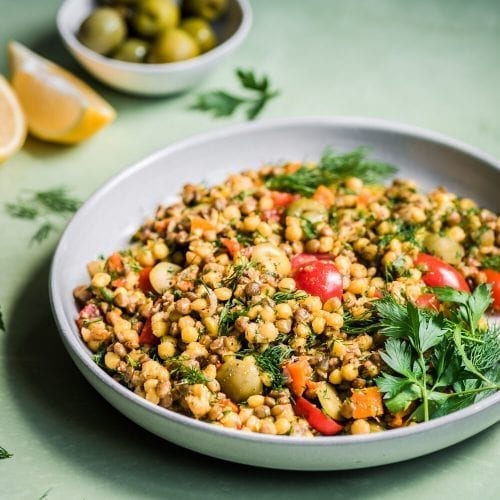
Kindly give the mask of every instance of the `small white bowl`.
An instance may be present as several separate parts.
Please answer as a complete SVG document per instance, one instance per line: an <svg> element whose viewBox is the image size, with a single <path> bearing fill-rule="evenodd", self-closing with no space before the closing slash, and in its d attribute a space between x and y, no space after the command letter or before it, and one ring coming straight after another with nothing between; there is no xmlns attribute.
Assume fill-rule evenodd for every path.
<svg viewBox="0 0 500 500"><path fill-rule="evenodd" d="M96 6L95 0L65 0L57 13L57 27L65 45L81 65L100 81L116 89L130 93L146 95L164 95L176 93L186 90L196 85L212 71L241 44L249 32L252 20L251 9L247 0L229 0L227 13L213 26L220 42L215 48L195 58L180 62L159 64L145 64L124 62L100 55L86 47L78 41L76 35L82 22Z"/></svg>

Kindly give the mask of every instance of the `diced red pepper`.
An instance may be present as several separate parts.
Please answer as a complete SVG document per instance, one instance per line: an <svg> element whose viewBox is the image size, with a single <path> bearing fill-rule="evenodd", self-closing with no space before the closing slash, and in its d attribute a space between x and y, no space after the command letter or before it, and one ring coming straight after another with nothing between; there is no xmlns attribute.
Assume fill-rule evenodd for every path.
<svg viewBox="0 0 500 500"><path fill-rule="evenodd" d="M424 293L415 299L415 304L418 308L436 310L434 311L439 312L440 303L435 294L431 293Z"/></svg>
<svg viewBox="0 0 500 500"><path fill-rule="evenodd" d="M148 318L145 323L143 327L139 336L139 344L144 345L154 346L160 344L160 339L153 334L151 322L151 318Z"/></svg>
<svg viewBox="0 0 500 500"><path fill-rule="evenodd" d="M273 199L274 208L285 208L291 203L301 196L296 194L295 195L287 192L271 191L269 196Z"/></svg>
<svg viewBox="0 0 500 500"><path fill-rule="evenodd" d="M320 409L303 397L300 396L296 398L294 408L296 415L300 416L306 419L311 427L320 433L328 436L338 434L343 428L343 426L323 413Z"/></svg>
<svg viewBox="0 0 500 500"><path fill-rule="evenodd" d="M138 283L141 290L145 294L149 292L154 293L155 291L152 286L149 277L152 267L148 266L149 267L145 267L140 271Z"/></svg>
<svg viewBox="0 0 500 500"><path fill-rule="evenodd" d="M264 210L262 211L261 216L262 220L266 222L274 221L278 221L281 217L280 213L277 209L273 208L274 209Z"/></svg>

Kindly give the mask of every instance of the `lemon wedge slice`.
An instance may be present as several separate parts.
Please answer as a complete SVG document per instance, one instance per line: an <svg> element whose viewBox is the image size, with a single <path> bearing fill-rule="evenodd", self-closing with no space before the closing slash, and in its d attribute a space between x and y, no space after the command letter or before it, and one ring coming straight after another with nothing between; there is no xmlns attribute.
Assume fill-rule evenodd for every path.
<svg viewBox="0 0 500 500"><path fill-rule="evenodd" d="M2 163L20 149L24 143L27 132L26 120L19 102L12 88L4 77L0 74L0 163Z"/></svg>
<svg viewBox="0 0 500 500"><path fill-rule="evenodd" d="M11 82L26 116L29 132L36 137L47 141L70 144L77 143L90 137L112 121L116 115L115 110L88 85L71 73L58 65L40 56L17 42L10 42L8 48Z"/></svg>

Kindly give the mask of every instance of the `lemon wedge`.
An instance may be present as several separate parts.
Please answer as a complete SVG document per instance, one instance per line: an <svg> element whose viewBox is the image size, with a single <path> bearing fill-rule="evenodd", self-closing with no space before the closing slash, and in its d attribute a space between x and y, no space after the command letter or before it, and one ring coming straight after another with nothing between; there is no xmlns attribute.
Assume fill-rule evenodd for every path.
<svg viewBox="0 0 500 500"><path fill-rule="evenodd" d="M20 149L24 143L27 132L26 120L19 102L12 88L4 77L0 74L0 163L2 163Z"/></svg>
<svg viewBox="0 0 500 500"><path fill-rule="evenodd" d="M11 84L17 95L26 116L29 132L35 137L52 142L71 144L83 141L97 132L112 121L116 115L115 110L88 85L71 73L58 65L40 56L17 42L10 42L8 46L9 61L11 77Z"/></svg>

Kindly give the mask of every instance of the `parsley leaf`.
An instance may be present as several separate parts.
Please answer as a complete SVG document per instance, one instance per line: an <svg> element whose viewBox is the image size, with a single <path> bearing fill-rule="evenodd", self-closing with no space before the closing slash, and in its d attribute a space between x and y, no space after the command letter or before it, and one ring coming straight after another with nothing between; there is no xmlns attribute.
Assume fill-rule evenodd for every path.
<svg viewBox="0 0 500 500"><path fill-rule="evenodd" d="M271 90L268 77L257 78L253 71L249 70L237 69L236 74L240 84L244 89L250 92L250 95L235 95L226 91L220 90L211 91L198 95L196 100L191 109L212 113L216 117L224 117L233 115L236 110L242 106L246 107L246 116L248 120L253 120L261 113L268 101L280 94L277 90Z"/></svg>

